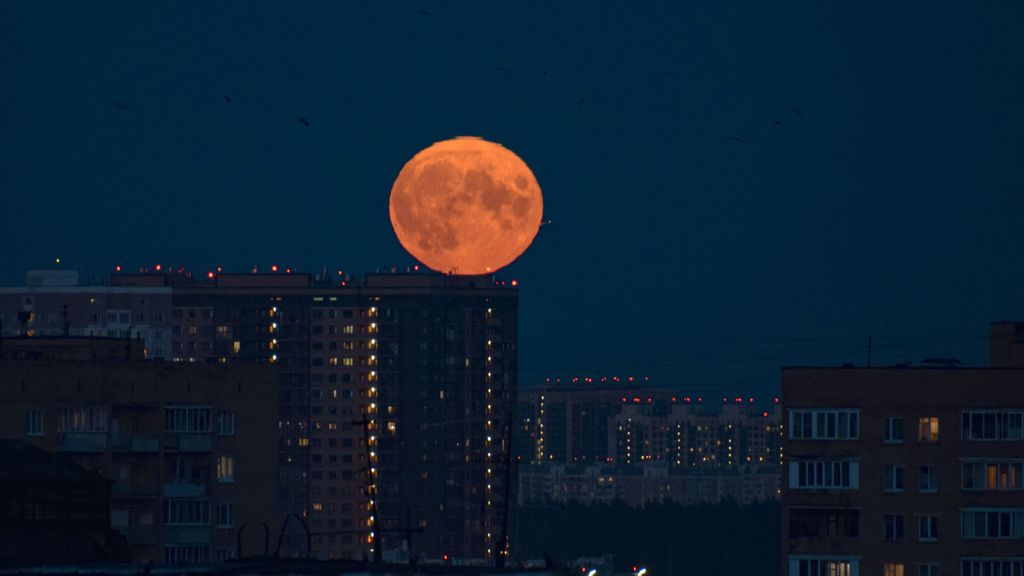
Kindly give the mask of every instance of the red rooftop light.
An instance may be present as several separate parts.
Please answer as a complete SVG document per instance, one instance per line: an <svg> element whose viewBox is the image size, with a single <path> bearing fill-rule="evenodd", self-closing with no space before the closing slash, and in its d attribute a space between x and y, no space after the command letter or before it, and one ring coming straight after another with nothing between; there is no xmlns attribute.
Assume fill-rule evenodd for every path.
<svg viewBox="0 0 1024 576"><path fill-rule="evenodd" d="M278 271L278 267L276 264L271 266L271 270L272 272L276 272Z"/></svg>
<svg viewBox="0 0 1024 576"><path fill-rule="evenodd" d="M214 277L214 272L210 271L207 276L209 279L213 279Z"/></svg>
<svg viewBox="0 0 1024 576"><path fill-rule="evenodd" d="M155 270L159 272L162 268L161 264L156 264L155 266Z"/></svg>
<svg viewBox="0 0 1024 576"><path fill-rule="evenodd" d="M120 265L118 265L115 267L115 271L117 272L121 272L122 268Z"/></svg>

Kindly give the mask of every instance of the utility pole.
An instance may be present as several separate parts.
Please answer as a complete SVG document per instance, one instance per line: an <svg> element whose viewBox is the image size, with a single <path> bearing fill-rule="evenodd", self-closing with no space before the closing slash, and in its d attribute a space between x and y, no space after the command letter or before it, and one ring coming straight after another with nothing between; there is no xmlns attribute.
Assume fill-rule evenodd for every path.
<svg viewBox="0 0 1024 576"><path fill-rule="evenodd" d="M869 335L867 345L867 367L871 368L872 356L872 337Z"/></svg>

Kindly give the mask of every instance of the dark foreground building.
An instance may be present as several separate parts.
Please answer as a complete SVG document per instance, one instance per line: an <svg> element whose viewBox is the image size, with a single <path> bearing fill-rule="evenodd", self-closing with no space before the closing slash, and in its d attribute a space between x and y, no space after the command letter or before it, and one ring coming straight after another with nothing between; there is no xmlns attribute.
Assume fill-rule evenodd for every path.
<svg viewBox="0 0 1024 576"><path fill-rule="evenodd" d="M142 360L142 342L102 338L3 338L0 353L0 438L23 440L88 470L67 474L61 486L39 496L35 485L22 484L22 492L9 492L9 496L29 503L51 498L37 510L49 524L28 524L60 534L56 515L73 515L72 526L83 521L112 528L122 535L133 561L175 564L206 563L235 557L239 531L247 524L257 525L246 533L254 538L244 542L243 554L263 554L262 523L276 528L281 524L274 503L277 457L277 378L267 367L152 363ZM51 469L26 460L14 461L0 459L0 474L33 476ZM53 563L58 558L44 551L34 557L34 563Z"/></svg>
<svg viewBox="0 0 1024 576"><path fill-rule="evenodd" d="M154 268L136 273L116 273L93 285L82 285L76 273L31 272L26 287L0 289L0 321L5 335L100 335L143 340L147 357L155 362L269 366L276 375L281 391L273 396L249 397L248 402L269 402L279 409L276 506L279 518L295 514L309 526L313 555L323 559L375 557L402 560L411 552L428 560L497 561L508 544L507 504L515 499L510 463L509 436L516 387L518 288L492 278L413 273L372 274L364 278L279 272L238 274L171 272ZM283 554L305 554L306 536L297 530L285 535Z"/></svg>
<svg viewBox="0 0 1024 576"><path fill-rule="evenodd" d="M34 565L44 559L51 564L90 563L126 561L128 557L126 542L121 534L111 529L110 522L111 481L100 474L77 466L67 458L57 456L21 440L0 440L0 566Z"/></svg>
<svg viewBox="0 0 1024 576"><path fill-rule="evenodd" d="M795 576L1015 576L1024 574L1024 361L1024 324L1000 322L992 325L992 367L984 368L889 367L885 368L784 368L781 392L786 430L783 488L783 573Z"/></svg>

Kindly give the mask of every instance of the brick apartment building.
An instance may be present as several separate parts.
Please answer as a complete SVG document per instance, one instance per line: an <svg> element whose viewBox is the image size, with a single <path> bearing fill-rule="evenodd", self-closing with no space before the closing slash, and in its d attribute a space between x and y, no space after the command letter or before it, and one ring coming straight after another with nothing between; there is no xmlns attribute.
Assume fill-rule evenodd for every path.
<svg viewBox="0 0 1024 576"><path fill-rule="evenodd" d="M141 341L82 337L3 338L0 347L0 438L24 440L46 450L71 459L109 479L110 508L104 518L126 538L132 561L164 563L205 563L235 557L238 532L245 524L281 525L273 500L277 459L277 403L253 401L278 395L277 375L263 366L160 364L144 361ZM243 554L263 554L262 535L258 543L245 539ZM249 535L263 532L255 527Z"/></svg>
<svg viewBox="0 0 1024 576"><path fill-rule="evenodd" d="M786 368L782 374L786 462L783 479L783 573L795 576L933 576L937 575L998 576L1024 574L1024 324L1003 322L991 325L991 368L888 367L884 368Z"/></svg>
<svg viewBox="0 0 1024 576"><path fill-rule="evenodd" d="M495 560L508 544L506 503L515 499L509 457L512 400L516 391L518 288L488 277L465 277L418 273L370 274L365 279L293 273L289 270L241 274L201 273L153 268L134 273L117 272L93 285L83 285L75 272L30 271L26 287L0 288L0 320L4 335L98 335L141 339L150 361L270 366L277 375L281 393L264 398L278 409L277 514L303 517L313 534L311 551L319 558L359 558L370 554L399 560L412 552L429 559ZM285 537L283 554L305 554L305 537L292 533ZM405 528L419 529L407 543Z"/></svg>

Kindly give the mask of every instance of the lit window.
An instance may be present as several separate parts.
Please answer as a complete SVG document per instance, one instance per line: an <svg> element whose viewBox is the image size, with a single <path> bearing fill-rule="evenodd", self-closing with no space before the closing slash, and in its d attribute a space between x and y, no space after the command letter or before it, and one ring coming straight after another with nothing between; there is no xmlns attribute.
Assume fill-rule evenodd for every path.
<svg viewBox="0 0 1024 576"><path fill-rule="evenodd" d="M1002 459L1000 460L980 460L964 462L962 466L962 487L966 490L1023 490L1022 477L1024 475L1024 461L1017 459Z"/></svg>
<svg viewBox="0 0 1024 576"><path fill-rule="evenodd" d="M919 442L926 443L934 443L938 442L939 436L939 417L923 417L919 419L918 438Z"/></svg>
<svg viewBox="0 0 1024 576"><path fill-rule="evenodd" d="M233 469L233 457L229 456L219 456L217 460L217 478L219 483L229 483L234 482Z"/></svg>
<svg viewBox="0 0 1024 576"><path fill-rule="evenodd" d="M883 566L883 576L905 576L904 565L901 563L884 563Z"/></svg>

